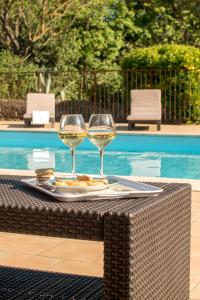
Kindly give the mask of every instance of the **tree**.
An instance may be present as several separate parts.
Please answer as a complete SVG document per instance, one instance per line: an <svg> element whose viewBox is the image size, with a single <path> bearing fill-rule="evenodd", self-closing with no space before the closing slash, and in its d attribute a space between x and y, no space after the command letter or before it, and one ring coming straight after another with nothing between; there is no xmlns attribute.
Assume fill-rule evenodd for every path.
<svg viewBox="0 0 200 300"><path fill-rule="evenodd" d="M26 59L34 55L35 48L44 48L59 38L70 29L76 18L88 8L94 6L92 0L37 0L33 1L29 0L0 0L0 33L1 47L25 59ZM96 3L101 2L103 0L96 0Z"/></svg>
<svg viewBox="0 0 200 300"><path fill-rule="evenodd" d="M129 10L125 2L120 0L108 0L97 6L95 10L91 9L86 15L79 15L72 27L69 33L73 32L73 36L76 36L76 42L79 48L79 56L75 66L83 68L102 69L116 68L119 66L118 62L124 47L124 38L125 34L137 32L138 30L134 23L134 11Z"/></svg>
<svg viewBox="0 0 200 300"><path fill-rule="evenodd" d="M173 43L194 45L200 48L200 6L197 0L138 0L136 1L128 0L13 0L0 0L0 50L9 50L11 53L20 57L22 61L28 60L40 66L48 68L81 68L114 68L119 65L120 57L131 48L148 46L160 43Z"/></svg>
<svg viewBox="0 0 200 300"><path fill-rule="evenodd" d="M142 34L138 35L132 36L132 44L139 46L147 46L159 43L171 43L188 44L200 47L200 39L199 35L200 31L200 21L199 17L200 13L200 8L199 1L193 0L190 1L186 0L140 0L134 2L134 9L136 13L136 17L135 21L137 26L142 29Z"/></svg>
<svg viewBox="0 0 200 300"><path fill-rule="evenodd" d="M124 48L124 34L132 33L138 30L134 24L133 19L134 12L128 9L125 2L120 0L106 0L104 1L93 1L94 6L89 6L77 16L69 31L64 32L61 39L57 38L45 48L45 51L39 51L40 44L36 55L39 60L44 62L46 66L55 66L60 69L67 66L71 68L84 69L100 69L116 68L120 65L118 63L121 52Z"/></svg>

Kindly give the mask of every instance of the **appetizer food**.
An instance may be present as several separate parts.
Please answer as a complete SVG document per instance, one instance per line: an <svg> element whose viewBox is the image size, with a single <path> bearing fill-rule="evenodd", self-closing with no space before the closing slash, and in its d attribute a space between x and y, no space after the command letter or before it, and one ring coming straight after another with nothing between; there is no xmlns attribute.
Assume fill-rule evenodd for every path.
<svg viewBox="0 0 200 300"><path fill-rule="evenodd" d="M73 179L63 179L59 178L55 180L55 186L63 186L65 187L70 186L68 187L74 186L78 186L82 187L87 186L97 186L106 185L108 184L108 180L103 178L104 179L98 178L93 178L87 175L78 175L77 178Z"/></svg>
<svg viewBox="0 0 200 300"><path fill-rule="evenodd" d="M46 168L48 169L39 169L35 170L36 176L38 183L38 184L42 184L49 180L54 178L54 169L50 168Z"/></svg>
<svg viewBox="0 0 200 300"><path fill-rule="evenodd" d="M77 175L77 180L82 181L92 181L92 177L88 175Z"/></svg>

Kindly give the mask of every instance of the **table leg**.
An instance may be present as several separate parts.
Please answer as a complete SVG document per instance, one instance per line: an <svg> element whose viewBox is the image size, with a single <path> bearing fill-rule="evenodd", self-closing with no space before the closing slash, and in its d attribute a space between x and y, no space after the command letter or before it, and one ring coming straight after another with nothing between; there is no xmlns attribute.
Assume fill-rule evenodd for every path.
<svg viewBox="0 0 200 300"><path fill-rule="evenodd" d="M127 213L119 213L111 212L105 216L104 225L104 300L123 300L127 299L142 300L189 300L190 247L191 200L191 190L189 185L182 185L180 189L174 189L159 196L157 196L150 206L147 201L146 206L140 207L134 206L134 199L132 207L127 207Z"/></svg>

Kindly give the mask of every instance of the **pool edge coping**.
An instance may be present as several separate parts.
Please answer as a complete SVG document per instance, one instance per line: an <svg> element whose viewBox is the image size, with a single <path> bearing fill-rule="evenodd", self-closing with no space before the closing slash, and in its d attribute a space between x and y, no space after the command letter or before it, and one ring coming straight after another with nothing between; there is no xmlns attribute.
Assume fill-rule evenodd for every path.
<svg viewBox="0 0 200 300"><path fill-rule="evenodd" d="M146 132L138 131L133 131L121 130L117 130L117 134L124 135L141 135L164 136L185 136L200 137L200 134L194 133L189 132L191 133L186 132L180 133L169 132L153 131ZM13 129L9 128L0 128L0 132L4 132L8 131L15 132L34 133L57 133L58 131L58 129L54 128L43 129L31 128L30 129L20 128Z"/></svg>

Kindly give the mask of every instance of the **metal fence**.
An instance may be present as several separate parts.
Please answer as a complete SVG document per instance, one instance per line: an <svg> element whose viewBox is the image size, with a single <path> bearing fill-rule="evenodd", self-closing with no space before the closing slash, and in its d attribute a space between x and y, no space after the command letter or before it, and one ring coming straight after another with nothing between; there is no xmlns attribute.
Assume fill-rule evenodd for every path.
<svg viewBox="0 0 200 300"><path fill-rule="evenodd" d="M0 114L1 118L17 118L22 119L25 111L26 101L26 94L29 92L51 92L56 94L56 118L58 121L63 113L81 113L87 121L91 113L109 113L113 114L115 121L120 122L126 121L126 117L130 112L130 90L135 89L161 89L162 93L162 123L200 122L200 70L170 69L135 69L133 70L92 71L74 72L36 72L32 73L16 72L4 72L0 73Z"/></svg>

